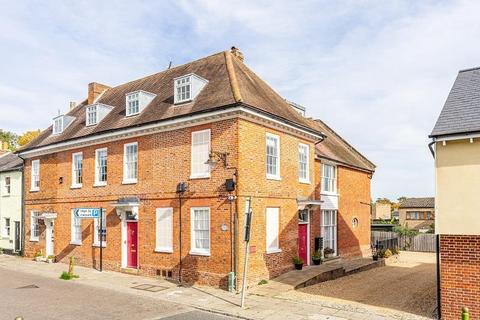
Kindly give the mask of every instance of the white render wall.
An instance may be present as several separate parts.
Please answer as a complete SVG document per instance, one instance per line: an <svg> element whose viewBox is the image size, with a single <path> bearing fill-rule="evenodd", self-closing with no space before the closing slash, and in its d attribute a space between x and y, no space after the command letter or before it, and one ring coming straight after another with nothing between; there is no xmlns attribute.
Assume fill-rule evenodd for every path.
<svg viewBox="0 0 480 320"><path fill-rule="evenodd" d="M13 171L9 172L0 172L0 248L10 250L14 250L15 230L15 221L20 222L20 239L22 238L21 233L22 227L21 223L22 207L22 173L19 171ZM10 235L6 238L4 234L5 222L5 218L10 218ZM10 195L6 194L5 181L5 177L10 177L11 181L11 191Z"/></svg>

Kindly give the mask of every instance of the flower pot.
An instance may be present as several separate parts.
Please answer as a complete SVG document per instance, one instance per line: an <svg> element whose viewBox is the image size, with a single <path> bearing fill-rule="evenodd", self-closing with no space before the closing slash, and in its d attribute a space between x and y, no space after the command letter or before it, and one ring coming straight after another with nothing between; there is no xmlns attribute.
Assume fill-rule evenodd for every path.
<svg viewBox="0 0 480 320"><path fill-rule="evenodd" d="M47 259L47 261L49 264L53 263L53 259Z"/></svg>
<svg viewBox="0 0 480 320"><path fill-rule="evenodd" d="M43 261L43 257L39 256L37 256L36 258L35 256L35 261L39 262Z"/></svg>
<svg viewBox="0 0 480 320"><path fill-rule="evenodd" d="M303 264L293 264L295 265L295 269L298 270L302 270L303 266Z"/></svg>
<svg viewBox="0 0 480 320"><path fill-rule="evenodd" d="M320 265L321 263L321 259L316 260L314 259L312 260L314 265Z"/></svg>
<svg viewBox="0 0 480 320"><path fill-rule="evenodd" d="M374 255L373 257L372 255L373 261L378 261L378 255Z"/></svg>

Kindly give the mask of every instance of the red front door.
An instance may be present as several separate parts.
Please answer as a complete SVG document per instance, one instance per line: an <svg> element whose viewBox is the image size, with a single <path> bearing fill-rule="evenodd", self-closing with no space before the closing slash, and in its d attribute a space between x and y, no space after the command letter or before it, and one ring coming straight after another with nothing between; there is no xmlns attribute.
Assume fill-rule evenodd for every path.
<svg viewBox="0 0 480 320"><path fill-rule="evenodd" d="M299 236L298 245L298 253L299 257L303 259L305 265L308 265L309 258L308 255L308 224L299 224L298 227Z"/></svg>
<svg viewBox="0 0 480 320"><path fill-rule="evenodd" d="M138 239L137 234L137 223L135 222L127 222L127 267L133 268L137 268L137 243Z"/></svg>

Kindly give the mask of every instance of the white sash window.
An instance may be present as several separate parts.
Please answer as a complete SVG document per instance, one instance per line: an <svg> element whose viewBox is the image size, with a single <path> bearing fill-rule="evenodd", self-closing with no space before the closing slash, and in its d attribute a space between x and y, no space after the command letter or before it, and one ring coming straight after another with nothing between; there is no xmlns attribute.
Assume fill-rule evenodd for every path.
<svg viewBox="0 0 480 320"><path fill-rule="evenodd" d="M156 246L155 251L162 252L173 253L173 208L156 208Z"/></svg>

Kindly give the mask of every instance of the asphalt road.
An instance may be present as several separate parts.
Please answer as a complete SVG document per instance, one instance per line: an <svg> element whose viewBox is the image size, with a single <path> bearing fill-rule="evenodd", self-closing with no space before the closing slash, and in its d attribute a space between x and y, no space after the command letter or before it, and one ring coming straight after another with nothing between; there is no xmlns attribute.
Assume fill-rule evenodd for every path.
<svg viewBox="0 0 480 320"><path fill-rule="evenodd" d="M233 319L227 317L200 311L181 305L146 297L141 297L106 289L94 288L70 281L52 279L29 274L0 268L0 320L13 320L17 316L21 316L26 320L43 319L127 319L131 320L138 319L191 319L202 320L207 319L220 320Z"/></svg>

